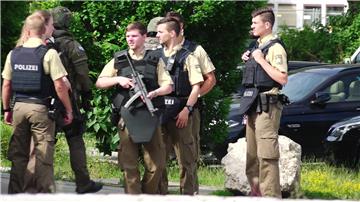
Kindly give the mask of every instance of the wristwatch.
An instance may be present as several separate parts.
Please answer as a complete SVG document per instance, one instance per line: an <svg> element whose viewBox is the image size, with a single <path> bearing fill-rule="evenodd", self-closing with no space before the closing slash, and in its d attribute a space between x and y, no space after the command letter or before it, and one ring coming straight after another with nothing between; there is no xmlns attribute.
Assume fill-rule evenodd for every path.
<svg viewBox="0 0 360 202"><path fill-rule="evenodd" d="M193 106L187 105L186 106L186 107L191 114L194 110Z"/></svg>
<svg viewBox="0 0 360 202"><path fill-rule="evenodd" d="M10 112L12 110L9 108L1 110L4 112Z"/></svg>

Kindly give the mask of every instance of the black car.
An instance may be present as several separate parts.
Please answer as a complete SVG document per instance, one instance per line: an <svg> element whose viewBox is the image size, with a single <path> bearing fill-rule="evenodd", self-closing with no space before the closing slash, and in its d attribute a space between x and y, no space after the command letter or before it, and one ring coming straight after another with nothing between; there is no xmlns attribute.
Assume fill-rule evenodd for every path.
<svg viewBox="0 0 360 202"><path fill-rule="evenodd" d="M329 65L326 63L317 62L309 61L289 61L288 64L288 71L291 71L307 67L314 66Z"/></svg>
<svg viewBox="0 0 360 202"><path fill-rule="evenodd" d="M328 161L333 164L338 165L343 165L356 168L360 166L360 115L336 123L331 126L329 130L325 139L325 156Z"/></svg>
<svg viewBox="0 0 360 202"><path fill-rule="evenodd" d="M360 95L357 94L360 88L360 65L336 64L338 65L324 65L320 67L309 67L293 71L289 74L288 82L281 91L289 97L291 103L284 107L281 120L279 134L287 136L302 146L303 154L323 154L323 141L326 134L331 125L340 120L360 114ZM226 154L227 143L237 141L238 138L244 137L245 131L244 125L242 125L242 114L237 113L240 106L239 101L234 95L228 122L229 128L228 138L224 145L219 146L217 153L218 158Z"/></svg>

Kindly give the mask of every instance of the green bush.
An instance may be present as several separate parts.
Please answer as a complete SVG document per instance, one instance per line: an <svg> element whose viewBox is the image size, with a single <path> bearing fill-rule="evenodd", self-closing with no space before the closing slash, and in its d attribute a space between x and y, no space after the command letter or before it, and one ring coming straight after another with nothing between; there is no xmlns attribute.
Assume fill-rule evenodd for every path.
<svg viewBox="0 0 360 202"><path fill-rule="evenodd" d="M6 58L9 51L15 47L17 39L19 38L22 26L22 23L28 14L27 12L29 7L28 3L24 1L2 1L1 4L1 58L1 62L0 64L2 68Z"/></svg>
<svg viewBox="0 0 360 202"><path fill-rule="evenodd" d="M0 135L1 134L0 140L1 144L0 146L1 148L1 159L7 159L7 153L9 145L10 138L12 134L12 127L3 123L1 119L0 127L1 127Z"/></svg>
<svg viewBox="0 0 360 202"><path fill-rule="evenodd" d="M204 97L206 115L205 120L204 136L211 142L222 142L226 135L226 126L225 121L230 102L227 98L240 81L240 76L235 69L239 62L247 40L251 21L250 13L255 9L266 4L266 2L220 1L206 1L30 1L30 11L37 9L48 9L60 5L67 7L73 12L74 19L70 30L81 43L87 52L93 81L95 81L102 68L113 57L113 53L126 48L125 29L128 23L136 20L147 24L152 17L164 15L167 11L174 10L179 12L184 16L186 24L185 33L188 38L201 44L208 53L216 68L217 86L210 94ZM93 104L94 108L88 115L89 119L87 132L97 136L101 151L108 153L116 147L117 135L109 120L109 112L111 92L107 91L93 90L94 96Z"/></svg>
<svg viewBox="0 0 360 202"><path fill-rule="evenodd" d="M75 35L85 43L84 46L88 52L93 73L93 75L98 75L105 63L113 57L113 53L119 50L126 48L125 36L125 28L128 23L135 20L139 20L146 24L153 16L163 16L168 10L175 10L179 12L184 16L186 24L185 32L189 39L199 42L208 52L217 69L216 74L218 81L217 88L213 90L210 94L204 97L206 115L205 120L204 135L206 142L222 142L225 137L227 128L225 121L229 106L230 101L224 98L230 94L240 79L239 75L235 70L236 64L239 62L244 42L248 37L248 27L239 25L250 24L250 12L256 7L263 4L263 2L252 3L244 2L214 2L210 1L198 2L189 1L179 2L153 1L155 2L142 1L137 2L90 2L67 4L69 8L77 13L75 16L79 16L80 21L75 23L76 27L72 26L72 30ZM110 113L106 117L105 112L100 119L105 121L101 123L108 127L101 127L97 131L99 125L95 124L89 128L88 132L95 134L98 138L101 151L108 153L114 148L117 140L116 130L113 130L108 117ZM99 102L94 101L94 105L97 109L98 113L107 111L109 105L109 98L112 92L95 91L95 97L100 99ZM97 119L94 112L90 118L91 122Z"/></svg>
<svg viewBox="0 0 360 202"><path fill-rule="evenodd" d="M330 63L342 63L344 59L351 56L360 45L360 21L359 4L351 3L349 5L349 10L346 14L341 16L331 16L326 26L321 25L320 23L316 23L311 26L305 26L304 29L300 30L283 27L279 34L286 45L288 53L289 59L292 60L318 61Z"/></svg>

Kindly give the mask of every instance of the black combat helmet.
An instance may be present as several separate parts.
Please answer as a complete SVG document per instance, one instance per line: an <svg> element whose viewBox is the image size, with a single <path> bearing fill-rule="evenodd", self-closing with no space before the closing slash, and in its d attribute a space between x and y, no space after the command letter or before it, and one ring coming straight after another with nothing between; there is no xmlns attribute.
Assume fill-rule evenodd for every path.
<svg viewBox="0 0 360 202"><path fill-rule="evenodd" d="M56 29L67 29L69 28L72 17L72 13L71 12L68 8L60 6L57 7L51 10L51 12L53 19L53 24Z"/></svg>

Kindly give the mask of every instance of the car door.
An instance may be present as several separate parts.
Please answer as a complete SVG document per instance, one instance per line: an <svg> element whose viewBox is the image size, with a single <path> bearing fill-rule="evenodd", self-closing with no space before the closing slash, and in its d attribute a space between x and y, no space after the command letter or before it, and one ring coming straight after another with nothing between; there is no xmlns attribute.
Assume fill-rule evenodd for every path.
<svg viewBox="0 0 360 202"><path fill-rule="evenodd" d="M316 92L302 103L292 106L288 115L284 116L281 121L281 130L296 142L302 145L304 153L322 153L322 142L330 126L334 123L345 118L346 118L360 114L360 95L358 99L356 96L351 96L350 92L353 92L357 90L351 89L358 87L353 83L360 80L360 71L353 71L348 73L336 75L322 84ZM313 104L311 103L317 92L329 93L330 97L330 100L322 104Z"/></svg>

